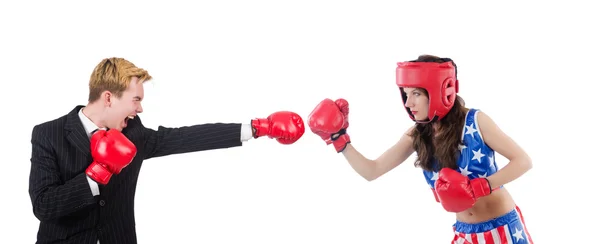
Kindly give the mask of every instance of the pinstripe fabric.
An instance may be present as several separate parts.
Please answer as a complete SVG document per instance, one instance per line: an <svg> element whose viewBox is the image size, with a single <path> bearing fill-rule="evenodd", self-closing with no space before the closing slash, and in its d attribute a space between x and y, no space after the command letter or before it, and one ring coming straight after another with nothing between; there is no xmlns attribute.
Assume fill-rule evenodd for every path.
<svg viewBox="0 0 600 244"><path fill-rule="evenodd" d="M228 123L205 124L175 128L160 127L156 130L145 128L138 117L128 122L128 127L122 131L138 147L138 153L131 164L122 170L120 174L113 176L108 184L100 187L100 196L93 196L84 171L92 161L89 139L78 116L78 111L84 106L76 106L70 113L57 119L37 125L33 128L31 141L32 147L29 192L33 207L33 213L40 221L37 237L37 243L65 243L96 244L99 240L101 244L137 243L135 230L134 203L137 180L143 160L166 155L241 146L240 135L240 124Z"/></svg>

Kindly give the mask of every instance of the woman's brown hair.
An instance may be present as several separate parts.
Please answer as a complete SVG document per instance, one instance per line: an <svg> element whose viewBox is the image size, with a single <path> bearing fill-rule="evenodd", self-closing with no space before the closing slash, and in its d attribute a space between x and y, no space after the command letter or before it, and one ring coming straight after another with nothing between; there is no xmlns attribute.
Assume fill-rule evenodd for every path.
<svg viewBox="0 0 600 244"><path fill-rule="evenodd" d="M457 169L457 160L460 152L459 147L462 143L462 135L465 118L468 109L465 108L463 99L457 95L453 106L445 117L438 121L427 123L416 123L415 128L410 135L413 140L413 146L417 154L417 159L414 166L430 171L437 171L445 167ZM450 60L430 55L423 55L412 62L433 62L442 63ZM430 97L426 90L419 88L425 94ZM439 164L434 165L434 159L438 160ZM452 62L455 68L456 74L456 65ZM438 124L435 126L436 132L434 129L434 124Z"/></svg>

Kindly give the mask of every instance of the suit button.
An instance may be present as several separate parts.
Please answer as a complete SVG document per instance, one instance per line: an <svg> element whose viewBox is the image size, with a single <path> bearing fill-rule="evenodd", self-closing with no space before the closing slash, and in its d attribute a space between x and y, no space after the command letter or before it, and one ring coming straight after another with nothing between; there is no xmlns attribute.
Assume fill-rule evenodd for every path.
<svg viewBox="0 0 600 244"><path fill-rule="evenodd" d="M104 200L100 200L99 203L100 206L105 206L105 201Z"/></svg>

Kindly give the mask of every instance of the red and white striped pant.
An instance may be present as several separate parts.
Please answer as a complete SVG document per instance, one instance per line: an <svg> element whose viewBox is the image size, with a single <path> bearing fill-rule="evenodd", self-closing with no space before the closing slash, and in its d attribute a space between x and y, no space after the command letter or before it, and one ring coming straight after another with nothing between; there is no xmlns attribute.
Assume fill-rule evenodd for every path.
<svg viewBox="0 0 600 244"><path fill-rule="evenodd" d="M527 229L518 205L514 210L504 215L482 223L470 224L457 221L453 226L455 234L452 244L534 244Z"/></svg>

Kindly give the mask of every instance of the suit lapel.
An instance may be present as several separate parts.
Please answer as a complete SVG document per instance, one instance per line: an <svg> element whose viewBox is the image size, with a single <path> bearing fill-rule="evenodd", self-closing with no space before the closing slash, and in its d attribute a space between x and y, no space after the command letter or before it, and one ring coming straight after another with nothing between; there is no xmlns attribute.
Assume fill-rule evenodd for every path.
<svg viewBox="0 0 600 244"><path fill-rule="evenodd" d="M84 106L76 106L67 116L67 120L65 125L65 129L67 132L67 140L86 156L91 156L90 147L90 141L88 136L86 133L78 114L79 110Z"/></svg>

